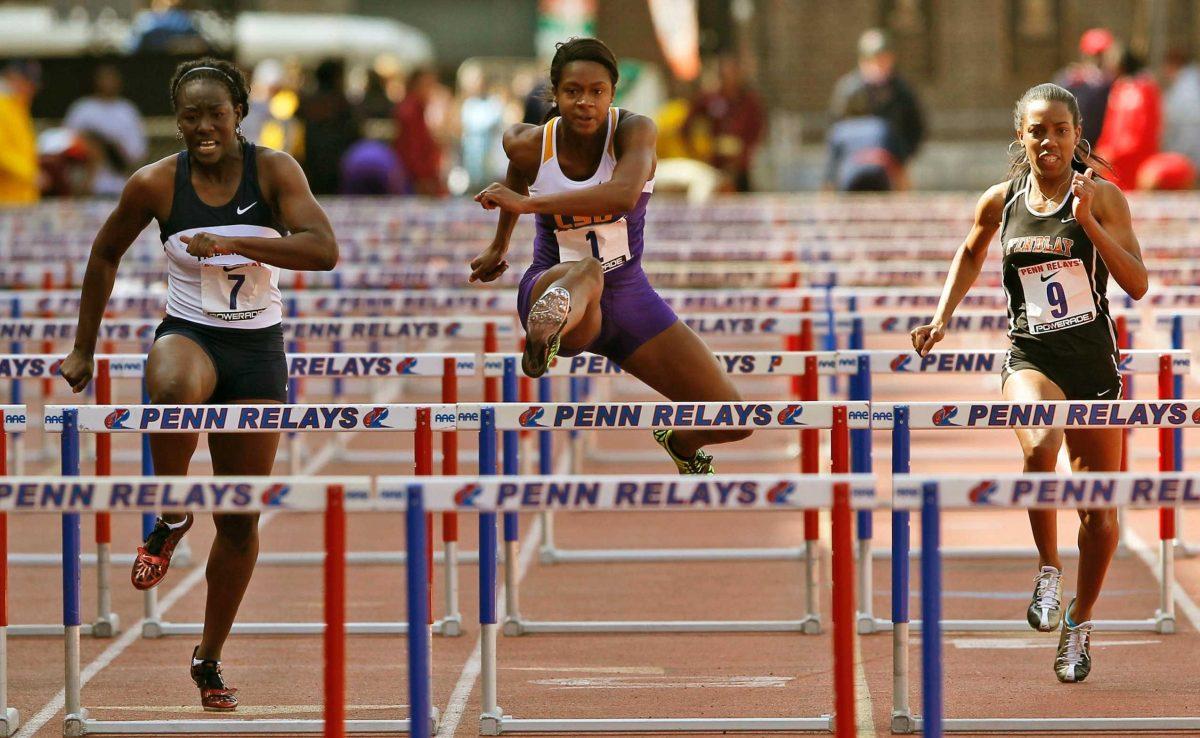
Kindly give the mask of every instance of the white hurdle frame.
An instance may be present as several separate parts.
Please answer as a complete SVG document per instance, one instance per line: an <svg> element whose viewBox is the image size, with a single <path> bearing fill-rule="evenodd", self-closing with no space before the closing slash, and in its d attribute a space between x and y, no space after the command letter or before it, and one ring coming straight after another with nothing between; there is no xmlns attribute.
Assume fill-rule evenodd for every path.
<svg viewBox="0 0 1200 738"><path fill-rule="evenodd" d="M776 402L728 403L623 403L599 404L577 403L505 403L493 405L459 404L459 429L479 427L484 407L495 409L495 429L505 434L503 472L511 476L519 471L517 432L522 429L555 430L688 428L693 427L751 427L763 430L795 430L799 427L814 433L821 429L833 429L831 444L836 459L841 444L849 444L849 428L868 428L869 407L864 402ZM507 636L541 633L604 633L627 632L650 633L690 632L779 632L820 633L821 625L817 587L818 541L807 536L810 526L806 525L806 551L810 554L804 567L805 614L801 619L744 621L734 620L684 621L617 620L613 621L536 621L520 615L518 582L519 540L515 516L505 516L504 557L507 615L502 628ZM733 406L753 409L763 421L751 423L747 420L703 423L698 418L729 412ZM588 423L591 411L598 418L605 414L625 413L617 425ZM692 412L697 418L679 416L671 424L652 419L655 413ZM820 473L819 452L816 443L809 445L812 464L804 469L805 473ZM844 431L835 424L836 413L845 410L848 424ZM803 427L794 421L803 416ZM541 425L540 417L553 425ZM814 355L806 359L815 364Z"/></svg>
<svg viewBox="0 0 1200 738"><path fill-rule="evenodd" d="M415 434L417 474L432 474L432 432L454 430L455 404L392 404L370 405L297 404L292 405L155 406L151 405L95 405L77 407L79 433L123 433L212 431L229 432L409 432ZM147 639L178 635L198 635L202 633L203 623L177 623L164 620L158 608L157 597L146 597L141 635ZM232 626L232 635L287 635L318 634L324 631L324 623L288 622L239 623ZM407 632L407 621L399 620L386 622L352 622L345 625L349 634L403 634ZM74 406L46 405L44 425L48 432L61 432L63 411ZM432 632L439 633L444 627L461 634L461 613L456 610L447 613L447 618L431 624ZM324 427L291 427L307 414ZM257 426L247 427L240 421L244 414L253 414ZM191 424L183 419L186 412L196 413L197 421ZM112 422L118 413L126 413L125 419ZM321 564L322 556L312 563ZM225 412L218 418L214 413Z"/></svg>
<svg viewBox="0 0 1200 738"><path fill-rule="evenodd" d="M1200 506L1200 499L1191 490L1200 486L1200 475L1172 472L1145 474L1123 472L1061 475L1050 473L1001 474L986 476L907 474L893 477L893 507L899 509L920 511L924 544L921 558L923 619L941 622L941 562L938 553L942 509L967 509L977 511L1018 508L1071 509L1086 499L1088 507L1176 508ZM946 732L994 732L1006 734L1055 731L1112 732L1155 731L1200 730L1200 717L1043 718L943 718L941 627L934 625L922 640L922 698L925 716L893 713L892 731L937 737ZM985 487L991 491L981 498L977 491ZM1170 551L1169 541L1164 541L1164 551ZM1200 409L1200 402L1188 404Z"/></svg>

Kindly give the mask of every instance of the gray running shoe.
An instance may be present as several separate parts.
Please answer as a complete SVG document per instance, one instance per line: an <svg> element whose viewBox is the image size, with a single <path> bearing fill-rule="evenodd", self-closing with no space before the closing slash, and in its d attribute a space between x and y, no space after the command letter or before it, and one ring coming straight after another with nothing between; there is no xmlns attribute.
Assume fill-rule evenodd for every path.
<svg viewBox="0 0 1200 738"><path fill-rule="evenodd" d="M1058 629L1062 619L1062 608L1061 604L1062 590L1061 572L1053 566L1043 566L1040 572L1035 578L1035 588L1027 613L1027 620L1031 627L1040 632L1052 632Z"/></svg>
<svg viewBox="0 0 1200 738"><path fill-rule="evenodd" d="M1091 662L1090 655L1090 635L1094 625L1090 620L1072 627L1069 623L1068 618L1064 617L1055 662L1055 672L1059 681L1065 683L1083 682L1090 673Z"/></svg>
<svg viewBox="0 0 1200 738"><path fill-rule="evenodd" d="M522 369L527 376L535 378L542 376L559 352L561 335L570 311L570 292L562 287L555 286L547 289L539 299L531 306L527 320L526 340L522 360Z"/></svg>

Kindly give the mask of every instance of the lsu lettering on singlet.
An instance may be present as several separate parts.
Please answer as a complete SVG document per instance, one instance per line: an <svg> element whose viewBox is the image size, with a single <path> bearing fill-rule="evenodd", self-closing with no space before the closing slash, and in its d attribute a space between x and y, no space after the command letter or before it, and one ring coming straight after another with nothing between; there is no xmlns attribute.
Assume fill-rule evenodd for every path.
<svg viewBox="0 0 1200 738"><path fill-rule="evenodd" d="M643 235L647 205L653 192L654 182L652 178L645 185L636 206L630 212L591 216L553 215L537 214L535 246L531 270L543 270L562 262L577 261L592 255L601 262L607 283L639 270L644 244ZM559 166L557 151L557 131L562 119L556 117L545 124L543 130L541 162L536 179L529 189L531 195L551 194L590 187L609 181L616 166L614 139L621 110L613 107L609 109L605 147L600 162L592 176L585 180L574 180L567 177Z"/></svg>
<svg viewBox="0 0 1200 738"><path fill-rule="evenodd" d="M1074 196L1070 194L1054 213L1041 214L1033 211L1028 202L1032 174L1009 182L1000 230L1003 253L1003 284L1008 300L1009 335L1014 347L1063 358L1090 357L1114 357L1117 352L1117 338L1107 299L1108 269L1081 225L1075 219L1072 212Z"/></svg>
<svg viewBox="0 0 1200 738"><path fill-rule="evenodd" d="M160 226L160 237L168 258L168 291L166 309L168 315L203 325L249 329L263 328L279 324L282 318L282 302L278 285L279 269L238 255L222 255L201 259L190 255L180 237L205 232L216 235L278 238L286 234L259 188L256 163L256 146L243 143L243 173L237 192L228 203L215 207L206 204L198 197L191 183L189 159L186 150L177 155L173 200L170 215Z"/></svg>

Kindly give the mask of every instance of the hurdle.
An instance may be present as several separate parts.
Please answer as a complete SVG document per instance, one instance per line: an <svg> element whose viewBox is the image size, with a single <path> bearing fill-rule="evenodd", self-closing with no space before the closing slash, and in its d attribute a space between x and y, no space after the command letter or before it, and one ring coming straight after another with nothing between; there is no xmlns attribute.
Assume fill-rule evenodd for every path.
<svg viewBox="0 0 1200 738"><path fill-rule="evenodd" d="M387 405L184 405L170 406L140 405L46 406L44 424L48 432L66 432L64 417L67 410L73 410L78 418L74 433L227 432L361 432L414 432L416 472L419 476L432 474L433 433L455 429L455 406L446 404L424 405L391 404ZM142 625L142 637L153 638L175 635L199 635L202 631L202 623L175 623L164 620L158 610L156 597L147 597ZM234 623L232 634L319 634L326 628L324 623L280 622L276 623ZM396 634L406 632L405 622L351 623L345 625L349 634ZM440 621L430 625L436 632L444 627L460 632L461 615L455 610L447 613L449 625ZM320 564L323 555L312 562Z"/></svg>
<svg viewBox="0 0 1200 738"><path fill-rule="evenodd" d="M1196 507L1200 501L1195 489L1200 486L1200 475L1167 471L1154 474L1118 473L1080 473L1067 476L1051 474L1005 474L989 476L939 476L906 474L893 477L893 505L897 510L918 511L922 520L921 603L923 622L929 624L923 635L921 648L923 717L907 712L899 725L894 714L893 732L913 733L920 731L928 738L937 738L945 732L1000 732L1093 731L1118 732L1200 730L1200 717L982 718L944 718L943 682L945 678L941 656L941 559L939 555L941 513L943 509L993 510L998 509L1067 509L1083 504L1091 508L1156 508L1167 511L1182 507ZM1200 408L1200 403L1186 403L1190 411ZM1170 551L1169 541L1164 539L1163 551ZM1161 428L1159 433L1170 433L1169 428Z"/></svg>
<svg viewBox="0 0 1200 738"><path fill-rule="evenodd" d="M17 708L8 706L7 639L10 627L8 616L8 563L7 559L8 541L8 521L7 512L0 506L0 736L7 737L15 734L20 725L20 716ZM0 484L6 483L8 476L8 447L7 438L9 433L22 431L26 423L27 410L25 406L15 405L0 405Z"/></svg>
<svg viewBox="0 0 1200 738"><path fill-rule="evenodd" d="M481 443L494 448L496 431L505 433L502 473L515 476L519 469L516 434L521 429L544 431L718 427L772 430L803 430L815 435L820 429L832 429L831 449L835 460L848 453L848 428L867 426L868 410L867 403L795 402L748 402L740 403L551 403L547 404L503 403L492 406L459 404L459 429L479 428ZM820 632L820 620L816 581L817 549L816 526L806 515L806 550L811 554L805 565L805 614L800 619L747 621L723 620L693 621L537 621L520 614L518 578L516 574L519 541L516 514L505 514L504 539L507 617L503 625L504 634L627 632ZM816 442L809 444L809 466L815 474L821 469ZM482 425L483 409L494 406L494 425ZM480 468L491 469L495 462L485 458ZM832 471L846 472L838 460ZM836 419L845 413L845 424ZM481 544L481 557L488 551Z"/></svg>
<svg viewBox="0 0 1200 738"><path fill-rule="evenodd" d="M871 374L980 374L997 372L1005 359L1006 351L933 351L922 357L911 351L901 352L877 351L839 352L839 364L857 361L858 369L851 382L851 399L872 400ZM1157 376L1161 400L1179 396L1173 391L1180 378L1191 371L1191 352L1184 350L1126 350L1121 352L1117 370L1124 376L1153 374ZM873 612L872 558L891 558L893 550L872 550L873 521L867 512L857 514L857 553L860 563L858 571L860 612L857 617L859 633L868 634L889 629L889 621L876 618ZM1037 555L1037 549L1031 546L1015 547L943 547L942 558L1023 558ZM863 432L864 438L855 438L852 471L863 473L871 470L870 436ZM1075 547L1061 547L1060 556L1076 557L1078 553ZM876 403L872 408L886 407L895 403ZM919 549L910 551L910 557L919 557ZM1127 551L1123 540L1119 552ZM906 450L907 458L912 459L911 450ZM1176 464L1179 457L1176 445Z"/></svg>
<svg viewBox="0 0 1200 738"><path fill-rule="evenodd" d="M839 736L855 736L853 658L853 601L850 509L875 504L873 478L862 475L736 475L694 478L665 475L636 477L603 475L590 477L486 476L430 479L379 478L376 491L381 498L408 496L409 501L424 498L424 510L447 509L479 512L485 562L480 569L482 662L480 734L489 735L508 733L687 732L751 731L757 734L781 731L834 731ZM588 510L792 510L830 507L833 527L834 657L835 723L834 716L771 718L682 718L520 719L504 713L498 703L497 659L496 514L553 509ZM517 409L499 405L459 410L469 417L478 412L481 469L495 469L495 429L507 425L501 418ZM739 495L713 495L713 485L737 485ZM846 447L840 443L833 460L835 468L846 464ZM832 409L837 424L845 428L847 408ZM410 538L410 556L418 557L422 549ZM424 582L410 570L410 583L419 589ZM418 701L414 698L413 720L417 720ZM420 518L410 509L409 521Z"/></svg>
<svg viewBox="0 0 1200 738"><path fill-rule="evenodd" d="M353 498L371 499L371 478L360 477L302 478L276 477L134 477L117 480L107 477L81 477L70 474L78 469L77 434L72 433L74 411L69 409L62 438L64 477L15 477L0 484L6 491L0 507L10 513L60 513L63 517L64 556L65 712L63 735L112 734L317 733L332 736L363 732L408 731L410 720L345 720L345 630L337 626L345 620L345 524L343 500ZM142 512L160 509L182 512L252 512L289 511L322 512L325 518L324 611L328 627L324 632L324 720L282 719L246 720L100 720L91 718L83 705L81 692L78 545L80 512ZM234 494L217 494L218 489L235 488Z"/></svg>

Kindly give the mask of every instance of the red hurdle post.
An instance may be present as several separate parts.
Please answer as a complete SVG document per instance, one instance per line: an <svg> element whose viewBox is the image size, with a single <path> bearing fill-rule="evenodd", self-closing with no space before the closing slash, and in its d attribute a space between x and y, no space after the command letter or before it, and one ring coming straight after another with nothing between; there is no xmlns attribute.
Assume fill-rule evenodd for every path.
<svg viewBox="0 0 1200 738"><path fill-rule="evenodd" d="M115 636L116 623L112 608L112 595L110 578L111 532L111 514L106 512L96 512L95 517L95 538L97 553L96 573L98 581L97 621L93 626L93 635ZM97 476L112 476L112 435L107 433L93 434L96 449L95 472ZM112 404L112 386L110 360L102 357L97 363L96 384L96 403L100 405Z"/></svg>
<svg viewBox="0 0 1200 738"><path fill-rule="evenodd" d="M458 517L455 511L442 512L442 538L445 550L444 566L447 567L446 617L454 617L457 613L457 571L456 552L458 540ZM442 475L453 476L458 474L458 440L456 430L441 432L443 458ZM458 402L457 366L455 358L444 358L441 399L443 403L454 404Z"/></svg>
<svg viewBox="0 0 1200 738"><path fill-rule="evenodd" d="M498 352L498 342L495 323L489 322L485 324L485 329L483 350L485 354L489 354ZM485 377L484 382L484 401L488 403L499 402L499 386L497 377Z"/></svg>
<svg viewBox="0 0 1200 738"><path fill-rule="evenodd" d="M48 272L43 274L42 285L42 289L46 291L51 291L54 287L54 280L53 275ZM43 398L48 398L51 394L53 390L53 379L47 378L42 380L42 394ZM47 340L42 342L42 353L47 354L53 353L54 349L53 341ZM52 311L44 311L41 315L42 318L54 318Z"/></svg>
<svg viewBox="0 0 1200 738"><path fill-rule="evenodd" d="M1174 620L1173 585L1174 581L1174 553L1173 542L1177 535L1176 524L1176 510L1172 507L1164 507L1159 509L1160 542L1163 582L1160 607L1158 615L1160 628L1164 625L1164 619ZM1175 467L1175 451L1176 435L1173 428L1160 427L1158 431L1159 449L1159 472L1169 472L1178 471ZM1172 399L1174 394L1173 361L1169 353L1159 357L1158 385L1160 399Z"/></svg>
<svg viewBox="0 0 1200 738"><path fill-rule="evenodd" d="M324 735L328 738L345 738L346 657L345 566L346 549L345 532L344 490L341 485L331 485L327 490L327 505L325 513L325 562L324 566L325 626L323 638L325 660L324 671Z"/></svg>
<svg viewBox="0 0 1200 738"><path fill-rule="evenodd" d="M839 484L835 486L831 515L832 553L832 572L835 716L835 735L839 738L852 738L856 737L854 663L855 616L852 523L848 484ZM833 474L849 473L849 434L846 406L838 406L834 408L831 444Z"/></svg>

